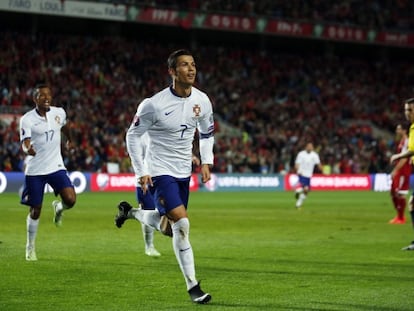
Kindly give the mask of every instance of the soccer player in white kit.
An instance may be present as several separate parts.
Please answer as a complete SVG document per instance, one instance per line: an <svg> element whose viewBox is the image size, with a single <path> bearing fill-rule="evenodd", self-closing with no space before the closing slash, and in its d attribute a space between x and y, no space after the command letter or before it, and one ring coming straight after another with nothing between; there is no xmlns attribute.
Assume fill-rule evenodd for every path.
<svg viewBox="0 0 414 311"><path fill-rule="evenodd" d="M145 223L159 230L161 216L166 215L172 224L172 242L174 251L185 280L188 292L193 302L203 304L210 301L211 295L202 291L196 278L193 252L189 239L189 233L190 225L187 213L187 207L189 196L189 186L192 167L192 144L197 127L200 134L201 175L203 183L210 180L210 167L213 163L214 123L212 106L211 102L206 94L193 86L196 75L196 66L192 54L186 50L179 50L172 53L168 59L168 70L172 80L172 85L162 90L151 97L144 99L139 106L126 136L127 147L135 173L138 177L144 194L148 189L148 185L154 187L154 199L157 210L153 211L147 211L140 209L133 209L130 205L120 204L118 217L128 218L132 216ZM148 149L144 158L142 150L143 146L142 137L147 132L150 138Z"/></svg>
<svg viewBox="0 0 414 311"><path fill-rule="evenodd" d="M322 172L322 167L319 156L314 150L313 144L309 142L306 145L305 149L299 152L296 158L295 163L295 170L298 175L299 179L299 186L296 190L295 196L296 198L296 208L300 209L302 205L308 194L310 190L310 184L313 173L316 165Z"/></svg>
<svg viewBox="0 0 414 311"><path fill-rule="evenodd" d="M68 127L66 124L66 113L63 108L51 106L52 102L52 96L50 88L46 85L42 84L35 87L32 98L37 107L24 114L20 120L20 137L24 153L31 156L25 168L25 182L21 197L21 203L30 206L30 211L26 221L27 227L26 260L31 261L37 260L35 248L35 241L38 228L44 194L44 190L46 183L53 188L55 195L60 195L62 202L57 200L52 202L54 209L54 216L53 220L56 226L60 226L62 217L63 210L73 207L76 201L76 195L73 185L68 177L61 153L61 130L70 141L70 135Z"/></svg>

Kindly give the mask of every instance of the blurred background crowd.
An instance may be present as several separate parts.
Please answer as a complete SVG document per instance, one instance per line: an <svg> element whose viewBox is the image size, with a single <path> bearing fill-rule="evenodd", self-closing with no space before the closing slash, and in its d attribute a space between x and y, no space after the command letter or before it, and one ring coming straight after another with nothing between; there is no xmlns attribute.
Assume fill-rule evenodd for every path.
<svg viewBox="0 0 414 311"><path fill-rule="evenodd" d="M290 48L276 44L244 44L236 40L231 42L199 42L194 35L189 36L187 46L195 55L198 71L197 86L208 94L214 105L216 121L215 172L285 173L292 170L295 156L307 141L312 141L320 154L326 173L367 173L384 172L389 169L388 158L395 148L393 132L398 122L404 122L402 100L414 96L414 68L412 59L388 52L385 48L378 52L375 47L367 48L361 53L345 53L333 45L312 50L310 42L304 39ZM10 119L0 121L0 171L22 171L24 156L20 149L18 116L34 107L31 97L33 87L40 81L48 81L54 93L54 104L65 108L72 125L76 148L74 152L65 154L65 162L69 171L106 172L108 163L116 163L121 172L132 172L125 148L125 134L140 101L170 84L166 63L169 52L183 47L182 41L159 34L151 37L93 34L84 35L54 32L29 32L9 27L0 31L0 113ZM329 21L373 27L413 27L413 19L406 20L405 15L414 16L413 1L305 1L308 5L303 6L303 1L149 1L117 0L111 2L165 6L206 10L229 11L245 14L260 14L297 19ZM359 11L352 8L357 2L362 5Z"/></svg>

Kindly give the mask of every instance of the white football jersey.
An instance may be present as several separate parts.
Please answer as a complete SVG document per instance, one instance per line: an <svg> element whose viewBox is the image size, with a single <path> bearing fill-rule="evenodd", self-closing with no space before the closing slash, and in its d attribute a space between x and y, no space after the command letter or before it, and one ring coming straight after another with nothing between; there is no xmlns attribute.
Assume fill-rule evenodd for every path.
<svg viewBox="0 0 414 311"><path fill-rule="evenodd" d="M25 138L30 138L32 146L36 152L35 156L29 158L25 171L26 175L44 175L52 173L62 169L66 169L64 165L61 153L61 129L66 123L66 114L63 108L51 106L45 117L43 117L38 114L35 109L31 110L24 114L20 120L20 139L22 143Z"/></svg>
<svg viewBox="0 0 414 311"><path fill-rule="evenodd" d="M200 131L200 152L202 164L213 164L213 141L214 123L212 105L207 95L193 86L191 95L185 98L177 96L171 87L167 87L150 98L144 99L139 106L132 123L128 130L126 139L128 151L131 158L133 167L137 176L149 175L153 176L168 175L180 178L190 177L192 167L192 144L196 128ZM142 135L147 132L149 137L149 144L143 160L143 146ZM209 140L209 144L204 144L202 149L201 144L202 139Z"/></svg>
<svg viewBox="0 0 414 311"><path fill-rule="evenodd" d="M313 174L315 165L316 165L320 164L320 160L319 155L314 151L308 152L305 150L301 150L298 154L294 163L298 165L298 169L297 174L310 178Z"/></svg>

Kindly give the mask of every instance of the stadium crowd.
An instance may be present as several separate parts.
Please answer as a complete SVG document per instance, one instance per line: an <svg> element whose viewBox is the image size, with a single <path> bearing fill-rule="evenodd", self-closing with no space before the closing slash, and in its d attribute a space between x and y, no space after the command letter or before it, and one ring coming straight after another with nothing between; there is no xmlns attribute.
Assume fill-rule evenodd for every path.
<svg viewBox="0 0 414 311"><path fill-rule="evenodd" d="M188 0L184 1L180 0L100 0L101 2L118 4L135 5L142 7L151 7L208 12L219 12L225 14L234 14L248 16L267 16L273 18L290 19L304 21L337 23L355 26L374 28L378 30L387 29L392 29L409 30L414 28L414 2L409 0L371 0L367 1L353 0L307 0L309 1L297 0L288 1L282 0L263 0L259 1L245 0ZM92 2L97 0L87 0Z"/></svg>
<svg viewBox="0 0 414 311"><path fill-rule="evenodd" d="M381 172L387 170L389 154L393 149L392 133L397 122L403 119L401 101L413 95L414 69L410 62L388 58L367 60L354 57L342 57L328 52L324 55L282 52L273 50L219 46L199 46L194 52L199 62L197 86L208 93L214 103L217 123L215 172L238 172L275 173L291 171L295 154L307 140L312 140L326 167L326 172L347 173ZM14 31L2 31L0 45L0 112L3 116L21 114L33 107L30 91L38 81L48 81L54 92L56 105L64 106L73 125L76 151L64 154L68 170L105 171L108 162L118 163L121 172L131 171L128 155L125 150L125 132L136 110L137 104L144 98L169 84L165 60L168 53L179 47L172 44L134 40L117 37L79 36L44 34L35 36ZM24 159L20 148L17 116L6 122L0 122L0 171L21 171ZM390 136L374 134L376 128L384 130Z"/></svg>

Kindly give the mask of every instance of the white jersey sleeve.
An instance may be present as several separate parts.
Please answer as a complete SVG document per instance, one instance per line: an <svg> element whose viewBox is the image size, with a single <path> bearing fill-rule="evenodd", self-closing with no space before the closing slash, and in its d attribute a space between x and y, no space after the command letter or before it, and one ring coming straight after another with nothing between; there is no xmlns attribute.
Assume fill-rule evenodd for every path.
<svg viewBox="0 0 414 311"><path fill-rule="evenodd" d="M126 135L126 140L127 150L131 159L132 165L135 173L138 178L145 175L149 175L147 162L143 160L147 158L146 153L148 152L149 142L149 137L147 133L148 128L153 124L153 120L154 114L153 108L149 99L145 99L138 107L137 111L129 128Z"/></svg>
<svg viewBox="0 0 414 311"><path fill-rule="evenodd" d="M198 131L199 129L200 142L199 140L201 163L204 164L214 164L214 155L213 151L214 141L214 122L213 111L211 103L207 97L207 101L210 102L209 108L207 112L205 113L204 117L199 120Z"/></svg>

